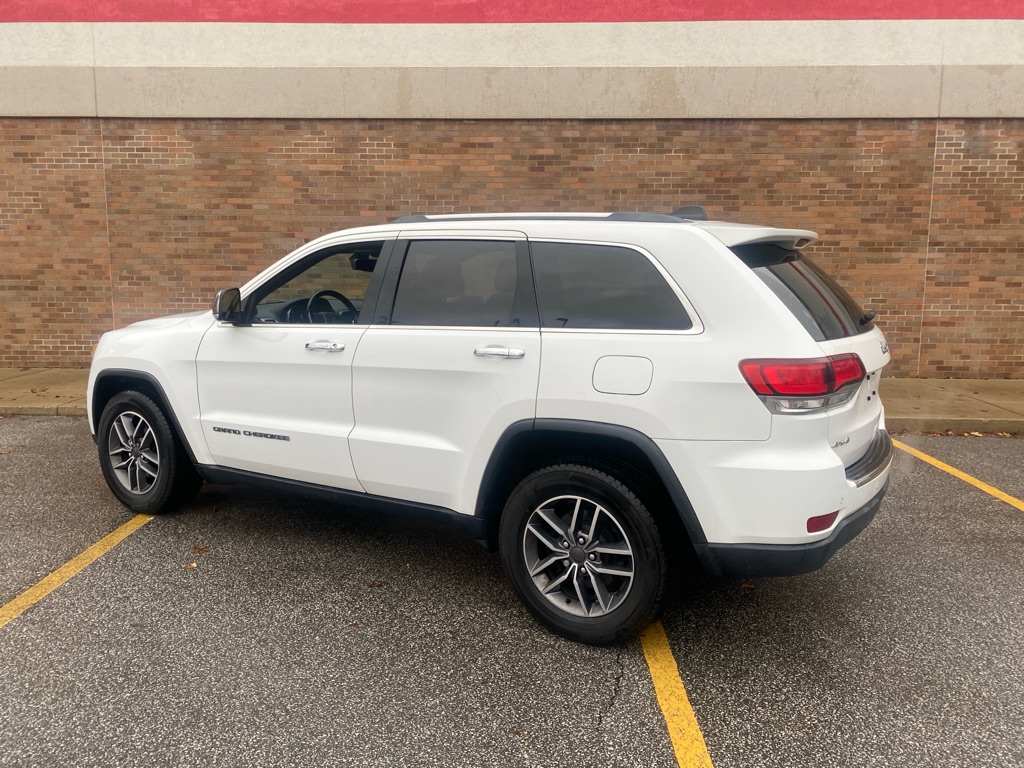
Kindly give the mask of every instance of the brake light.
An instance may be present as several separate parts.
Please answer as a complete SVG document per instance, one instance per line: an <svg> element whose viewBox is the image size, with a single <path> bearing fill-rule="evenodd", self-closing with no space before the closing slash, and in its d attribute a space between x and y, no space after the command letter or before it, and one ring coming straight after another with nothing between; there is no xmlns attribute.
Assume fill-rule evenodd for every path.
<svg viewBox="0 0 1024 768"><path fill-rule="evenodd" d="M829 357L833 365L834 379L834 388L837 390L852 383L860 382L867 375L862 362L855 353Z"/></svg>
<svg viewBox="0 0 1024 768"><path fill-rule="evenodd" d="M856 388L850 385L856 385L866 377L866 370L857 354L843 354L828 357L807 359L753 359L741 361L739 368L744 378L770 409L779 413L807 413L823 410L847 402Z"/></svg>

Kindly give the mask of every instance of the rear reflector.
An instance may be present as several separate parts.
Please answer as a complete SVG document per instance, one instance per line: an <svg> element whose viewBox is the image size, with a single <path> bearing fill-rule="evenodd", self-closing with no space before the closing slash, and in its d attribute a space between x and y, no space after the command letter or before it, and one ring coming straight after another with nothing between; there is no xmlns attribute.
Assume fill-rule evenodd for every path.
<svg viewBox="0 0 1024 768"><path fill-rule="evenodd" d="M757 394L765 396L800 397L820 397L829 395L850 384L860 382L867 374L860 359L856 354L844 354L824 358L802 359L757 359L740 361L740 369L745 379Z"/></svg>
<svg viewBox="0 0 1024 768"><path fill-rule="evenodd" d="M816 533L826 530L832 526L838 515L838 511L809 518L806 525L808 533Z"/></svg>

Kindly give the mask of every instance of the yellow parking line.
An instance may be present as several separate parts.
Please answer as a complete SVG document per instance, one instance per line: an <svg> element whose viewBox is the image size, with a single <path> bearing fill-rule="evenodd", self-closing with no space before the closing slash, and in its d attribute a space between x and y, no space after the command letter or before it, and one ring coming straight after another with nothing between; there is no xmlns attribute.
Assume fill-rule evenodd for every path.
<svg viewBox="0 0 1024 768"><path fill-rule="evenodd" d="M713 768L705 742L678 671L678 666L671 650L662 624L658 620L641 634L641 642L659 704L666 722L678 765L682 768Z"/></svg>
<svg viewBox="0 0 1024 768"><path fill-rule="evenodd" d="M926 462L1003 501L1019 510L1024 512L1024 502L1006 493L931 456L893 439L893 444L900 449Z"/></svg>
<svg viewBox="0 0 1024 768"><path fill-rule="evenodd" d="M0 608L0 629L73 577L150 520L154 516L139 514L128 521Z"/></svg>

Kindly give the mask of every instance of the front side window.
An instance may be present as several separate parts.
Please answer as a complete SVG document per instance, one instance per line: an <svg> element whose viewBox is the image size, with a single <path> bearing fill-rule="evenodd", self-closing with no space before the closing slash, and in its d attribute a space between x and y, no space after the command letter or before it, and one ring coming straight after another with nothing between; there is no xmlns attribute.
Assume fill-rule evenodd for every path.
<svg viewBox="0 0 1024 768"><path fill-rule="evenodd" d="M253 323L318 324L352 324L358 322L372 274L383 246L383 240L330 247L308 257L272 282L256 301Z"/></svg>
<svg viewBox="0 0 1024 768"><path fill-rule="evenodd" d="M690 330L694 324L676 294L659 271L644 254L631 248L617 246L548 242L531 242L531 249L543 327L560 328L671 330Z"/></svg>
<svg viewBox="0 0 1024 768"><path fill-rule="evenodd" d="M443 240L425 240L410 242L400 276L390 323L399 325L488 327L517 326L523 324L517 298L520 279L516 254L516 243L511 241Z"/></svg>

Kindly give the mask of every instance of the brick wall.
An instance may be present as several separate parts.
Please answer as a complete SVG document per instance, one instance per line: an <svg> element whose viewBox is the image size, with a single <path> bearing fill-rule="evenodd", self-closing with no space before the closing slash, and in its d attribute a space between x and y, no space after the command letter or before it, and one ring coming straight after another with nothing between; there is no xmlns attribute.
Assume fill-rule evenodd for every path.
<svg viewBox="0 0 1024 768"><path fill-rule="evenodd" d="M1020 231L1024 202L1024 120L676 120L596 121L23 119L0 119L0 366L86 366L99 333L137 319L208 306L215 289L240 283L305 240L335 229L385 221L401 214L499 210L670 210L681 204L701 202L714 217L815 229L822 237L810 252L869 308L876 309L895 356L890 375L1024 378L1024 247Z"/></svg>

